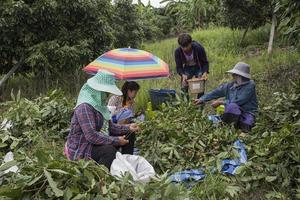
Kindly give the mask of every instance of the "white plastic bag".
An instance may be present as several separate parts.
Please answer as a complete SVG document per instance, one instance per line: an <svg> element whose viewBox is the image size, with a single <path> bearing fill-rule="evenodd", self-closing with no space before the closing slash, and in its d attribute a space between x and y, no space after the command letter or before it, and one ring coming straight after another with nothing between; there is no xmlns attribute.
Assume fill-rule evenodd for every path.
<svg viewBox="0 0 300 200"><path fill-rule="evenodd" d="M5 119L4 119L1 124L0 128L5 131L9 130L10 128L11 130L13 123L12 125L12 121Z"/></svg>
<svg viewBox="0 0 300 200"><path fill-rule="evenodd" d="M14 160L13 156L14 158L14 156L12 152L11 151L7 153L4 158L4 163L6 163ZM16 173L16 171L17 173L19 169L18 168L15 164L14 166L13 166L8 169L4 171L4 174L6 174L10 172Z"/></svg>
<svg viewBox="0 0 300 200"><path fill-rule="evenodd" d="M150 178L155 176L155 172L154 169L150 163L144 158L140 156L124 154L122 154L119 152L117 152L116 157L112 163L110 171L113 176L121 177L125 172L129 172L132 176L134 181L143 182L141 183L146 183L150 181Z"/></svg>

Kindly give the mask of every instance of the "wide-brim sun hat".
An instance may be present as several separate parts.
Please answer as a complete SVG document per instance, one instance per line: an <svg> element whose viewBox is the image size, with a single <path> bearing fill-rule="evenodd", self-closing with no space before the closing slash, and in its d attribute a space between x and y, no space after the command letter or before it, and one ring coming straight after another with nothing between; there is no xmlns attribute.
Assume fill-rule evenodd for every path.
<svg viewBox="0 0 300 200"><path fill-rule="evenodd" d="M232 74L236 74L249 79L251 78L250 71L250 65L243 62L238 62L234 67L234 68L226 72Z"/></svg>
<svg viewBox="0 0 300 200"><path fill-rule="evenodd" d="M117 95L122 95L122 94L121 90L117 87L115 83L115 79L114 74L105 70L99 70L96 75L95 75L91 78L87 80L87 84L92 88L97 91L99 91L111 93Z"/></svg>

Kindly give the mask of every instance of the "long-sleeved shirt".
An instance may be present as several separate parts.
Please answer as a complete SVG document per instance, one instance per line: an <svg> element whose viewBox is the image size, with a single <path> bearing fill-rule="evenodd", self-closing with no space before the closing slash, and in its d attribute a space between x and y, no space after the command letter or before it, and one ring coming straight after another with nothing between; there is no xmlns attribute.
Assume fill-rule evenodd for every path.
<svg viewBox="0 0 300 200"><path fill-rule="evenodd" d="M240 106L243 110L243 111L248 112L254 115L255 113L258 109L258 105L256 93L255 85L254 81L251 80L237 86L234 85L234 82L226 83L222 85L214 90L204 95L200 98L204 102L223 97L225 97L225 103L224 101L225 106L229 104L230 103L235 103Z"/></svg>
<svg viewBox="0 0 300 200"><path fill-rule="evenodd" d="M195 41L193 41L191 45L192 45L192 50L196 65L197 66L200 68L201 68L202 73L206 72L209 73L209 64L204 47L202 45ZM184 70L183 70L186 64L186 58L182 49L180 47L175 50L175 55L176 69L178 74L180 75L184 74Z"/></svg>
<svg viewBox="0 0 300 200"><path fill-rule="evenodd" d="M68 136L66 145L69 159L73 160L84 159L91 159L91 151L93 145L112 145L119 146L119 141L118 136L123 135L129 132L129 126L120 125L112 123L109 124L109 128L110 136L101 131L102 126L103 128L104 119L101 113L96 110L90 105L86 103L83 103L76 108L72 117L71 124L71 129Z"/></svg>

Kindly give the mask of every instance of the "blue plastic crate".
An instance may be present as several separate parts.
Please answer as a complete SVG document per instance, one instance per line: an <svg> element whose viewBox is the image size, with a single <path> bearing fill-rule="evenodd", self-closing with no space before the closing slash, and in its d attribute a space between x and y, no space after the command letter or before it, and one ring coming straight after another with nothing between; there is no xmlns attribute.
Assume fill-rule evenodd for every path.
<svg viewBox="0 0 300 200"><path fill-rule="evenodd" d="M171 102L175 100L176 96L176 91L171 89L150 89L149 92L150 97L152 106L153 109L155 110L159 109L159 106L163 103Z"/></svg>

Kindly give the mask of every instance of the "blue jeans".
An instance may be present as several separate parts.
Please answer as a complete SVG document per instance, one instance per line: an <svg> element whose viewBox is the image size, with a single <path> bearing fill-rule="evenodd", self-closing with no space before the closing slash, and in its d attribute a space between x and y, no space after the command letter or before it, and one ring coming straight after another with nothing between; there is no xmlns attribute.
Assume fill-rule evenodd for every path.
<svg viewBox="0 0 300 200"><path fill-rule="evenodd" d="M189 79L193 78L193 76L198 77L202 75L203 74L201 68L200 68L196 66L187 66L182 70L184 70L184 74L188 76L188 80Z"/></svg>
<svg viewBox="0 0 300 200"><path fill-rule="evenodd" d="M201 69L197 66L186 66L185 68L184 66L183 72L184 70L184 75L187 75L187 78L188 80L193 78L195 76L196 78L201 77L203 73ZM183 94L184 92L187 97L188 98L189 98L187 94L188 93L188 89L189 89L187 84L185 85L182 84L182 88ZM197 96L197 98L199 98L205 93L199 93ZM182 80L181 81L182 83Z"/></svg>

